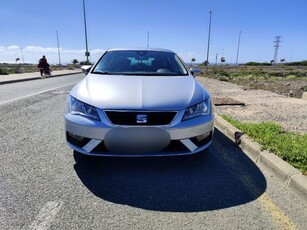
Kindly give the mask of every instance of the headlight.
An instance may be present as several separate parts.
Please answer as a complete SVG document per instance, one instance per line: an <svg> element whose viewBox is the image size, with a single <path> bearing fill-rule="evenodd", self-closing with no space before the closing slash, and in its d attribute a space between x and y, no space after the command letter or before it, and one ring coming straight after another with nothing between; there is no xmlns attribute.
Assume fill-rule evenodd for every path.
<svg viewBox="0 0 307 230"><path fill-rule="evenodd" d="M96 108L88 104L84 103L69 95L68 100L67 108L67 112L71 114L84 116L95 120L100 121Z"/></svg>
<svg viewBox="0 0 307 230"><path fill-rule="evenodd" d="M182 121L183 121L194 118L199 116L206 115L210 115L211 113L211 104L210 97L202 102L187 108L185 111L184 115L182 119Z"/></svg>

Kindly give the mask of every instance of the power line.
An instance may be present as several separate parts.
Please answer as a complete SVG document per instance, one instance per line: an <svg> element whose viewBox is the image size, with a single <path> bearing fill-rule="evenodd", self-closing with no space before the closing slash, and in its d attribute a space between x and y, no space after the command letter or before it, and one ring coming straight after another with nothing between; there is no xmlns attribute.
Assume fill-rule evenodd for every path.
<svg viewBox="0 0 307 230"><path fill-rule="evenodd" d="M277 62L278 52L280 45L280 43L283 41L279 40L283 37L281 36L276 36L275 39L274 43L276 44L272 47L275 47L274 57L273 61L275 65Z"/></svg>

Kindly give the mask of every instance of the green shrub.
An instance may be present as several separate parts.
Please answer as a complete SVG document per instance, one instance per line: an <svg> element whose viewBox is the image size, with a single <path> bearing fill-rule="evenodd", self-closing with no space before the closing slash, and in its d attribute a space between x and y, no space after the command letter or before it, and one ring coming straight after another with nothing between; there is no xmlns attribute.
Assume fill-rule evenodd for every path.
<svg viewBox="0 0 307 230"><path fill-rule="evenodd" d="M4 68L6 67L2 68L0 66L0 75L6 75L14 73L14 71L13 70L9 68Z"/></svg>
<svg viewBox="0 0 307 230"><path fill-rule="evenodd" d="M218 70L214 69L213 72L215 74L224 76L229 77L230 77L230 75L227 71L223 70Z"/></svg>
<svg viewBox="0 0 307 230"><path fill-rule="evenodd" d="M303 60L305 61L295 62L284 63L286 64L284 65L291 66L307 66L307 60Z"/></svg>
<svg viewBox="0 0 307 230"><path fill-rule="evenodd" d="M296 75L293 75L291 74L287 76L286 79L290 79L289 80L297 78L296 77Z"/></svg>
<svg viewBox="0 0 307 230"><path fill-rule="evenodd" d="M248 62L244 64L247 66L269 66L272 64L268 63L264 62L265 63L255 62Z"/></svg>
<svg viewBox="0 0 307 230"><path fill-rule="evenodd" d="M229 77L225 76L219 76L218 79L220 81L224 81L228 82L229 81Z"/></svg>

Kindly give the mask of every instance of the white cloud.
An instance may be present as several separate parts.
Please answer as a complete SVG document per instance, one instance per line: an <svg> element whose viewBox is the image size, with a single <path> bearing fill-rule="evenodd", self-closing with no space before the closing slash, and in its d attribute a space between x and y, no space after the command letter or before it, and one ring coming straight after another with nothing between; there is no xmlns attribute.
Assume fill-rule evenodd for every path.
<svg viewBox="0 0 307 230"><path fill-rule="evenodd" d="M3 46L0 46L0 63L14 63L16 58L20 58L20 60L26 63L37 63L42 55L46 55L47 59L50 64L58 64L59 62L58 47L45 47L30 45L23 48L16 45L12 45L7 47ZM72 60L75 59L82 61L86 60L85 53L85 49L77 49L69 50L64 48L60 48L60 53L61 63L64 64L71 63ZM104 51L103 49L94 49L90 51L90 61L95 62L100 56ZM23 61L22 59L23 56Z"/></svg>
<svg viewBox="0 0 307 230"><path fill-rule="evenodd" d="M102 49L95 49L91 51L91 53L96 54L101 54L106 51ZM84 51L85 51L85 50L84 49Z"/></svg>
<svg viewBox="0 0 307 230"><path fill-rule="evenodd" d="M9 50L16 50L20 49L20 47L16 45L12 45L6 48Z"/></svg>
<svg viewBox="0 0 307 230"><path fill-rule="evenodd" d="M190 59L195 58L195 52L188 51L190 52L187 53L187 57Z"/></svg>
<svg viewBox="0 0 307 230"><path fill-rule="evenodd" d="M38 46L28 46L24 48L23 51L26 52L38 53L42 52L46 52L47 48L45 48Z"/></svg>
<svg viewBox="0 0 307 230"><path fill-rule="evenodd" d="M196 63L201 62L201 58L199 58L199 54L196 53L191 51L187 51L189 52L181 52L177 54L185 61L185 62L189 64L190 63L192 58L195 58L196 59Z"/></svg>

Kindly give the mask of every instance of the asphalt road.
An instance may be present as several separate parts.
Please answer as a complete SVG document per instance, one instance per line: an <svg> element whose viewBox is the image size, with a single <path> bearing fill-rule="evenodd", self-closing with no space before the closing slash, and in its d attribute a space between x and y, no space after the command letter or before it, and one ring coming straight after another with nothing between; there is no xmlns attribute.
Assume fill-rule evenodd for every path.
<svg viewBox="0 0 307 230"><path fill-rule="evenodd" d="M51 90L55 90L59 87L68 86L75 84L84 77L84 74L79 74L75 75L70 75L59 77L50 77L50 78L27 81L17 83L0 85L0 104L6 102L4 103L11 102L17 99L21 99L25 97L33 96Z"/></svg>
<svg viewBox="0 0 307 230"><path fill-rule="evenodd" d="M307 229L307 207L299 200L279 185L272 176L260 169L218 130L216 130L213 144L209 149L197 155L185 157L149 158L91 158L76 154L65 144L63 122L64 105L68 92L77 81L81 79L82 74L55 78L10 84L0 86L0 229L207 229Z"/></svg>

